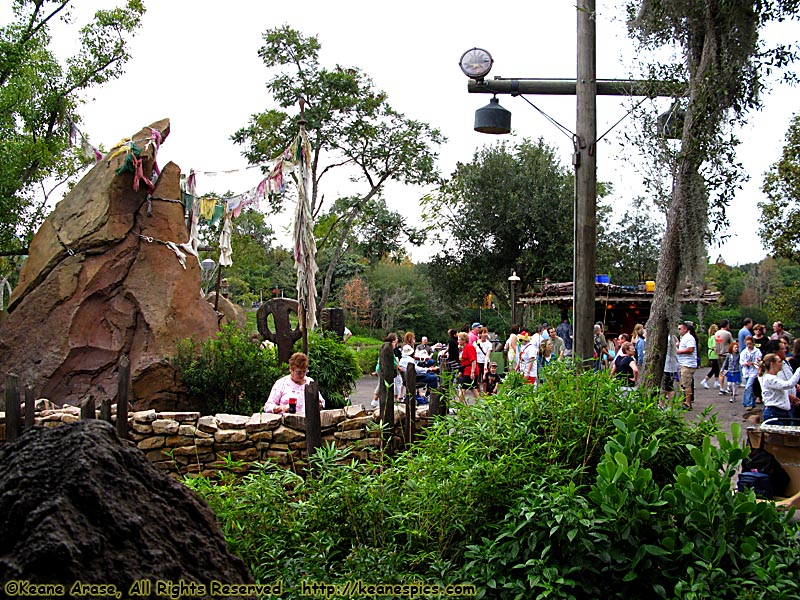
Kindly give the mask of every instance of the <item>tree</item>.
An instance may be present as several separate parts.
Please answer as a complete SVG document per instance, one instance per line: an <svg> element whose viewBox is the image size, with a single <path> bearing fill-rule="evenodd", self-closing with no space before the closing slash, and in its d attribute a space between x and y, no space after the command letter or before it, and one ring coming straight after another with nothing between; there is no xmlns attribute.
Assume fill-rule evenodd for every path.
<svg viewBox="0 0 800 600"><path fill-rule="evenodd" d="M266 223L264 214L251 209L245 209L238 218L232 220L232 229L231 242L233 258L233 265L225 268L223 276L227 278L230 286L230 296L236 301L250 302L261 298L261 294L265 289L270 295L273 288L289 289L294 286L294 264L292 255L286 250L273 245L275 240L273 229ZM219 237L221 224L212 227L206 222L201 222L200 233L202 241L212 247L211 255L215 260L219 255Z"/></svg>
<svg viewBox="0 0 800 600"><path fill-rule="evenodd" d="M611 246L616 257L612 282L624 285L635 285L640 282L654 278L658 267L658 258L661 239L664 227L653 219L652 211L645 206L645 199L638 196L621 217L613 232Z"/></svg>
<svg viewBox="0 0 800 600"><path fill-rule="evenodd" d="M340 300L344 309L353 319L358 324L368 323L371 318L372 305L369 293L369 289L363 277L355 277L344 284L340 296Z"/></svg>
<svg viewBox="0 0 800 600"><path fill-rule="evenodd" d="M319 304L320 310L325 306L336 265L355 221L373 198L379 197L387 180L414 185L435 183L439 177L434 163L437 155L433 149L445 140L439 131L424 123L407 118L390 107L383 92L374 89L372 81L357 68L324 69L318 62L320 45L316 36L306 37L288 26L265 31L265 44L258 52L267 68L279 70L266 85L280 107L252 116L248 125L231 136L236 143L245 145L244 155L251 163L264 165L283 152L297 133L301 115L293 109L301 99L305 104L304 117L312 146L311 173L311 207L314 218L320 213L323 203L322 178L334 169L347 166L353 182L361 191L337 207L338 220L332 226L327 243L334 249L325 276ZM274 209L280 210L282 198L275 198Z"/></svg>
<svg viewBox="0 0 800 600"><path fill-rule="evenodd" d="M44 182L52 177L61 183L76 174L82 163L80 154L70 150L71 122L79 123L80 93L119 76L128 57L127 43L139 27L145 10L141 0L128 0L123 8L96 11L93 21L78 29L79 47L76 54L62 61L49 50L50 26L57 18L72 25L72 0L13 0L14 21L0 28L0 137L3 141L0 171L0 249L20 249L36 229L45 215L47 198L52 190L45 189Z"/></svg>
<svg viewBox="0 0 800 600"><path fill-rule="evenodd" d="M437 239L442 248L429 265L431 281L443 295L462 305L480 301L491 291L507 303L509 286L507 279L514 269L521 278L519 294L531 287L534 281L547 277L555 281L572 280L572 253L563 251L573 245L573 176L557 159L555 150L540 139L535 142L526 139L515 145L503 143L478 149L470 163L458 164L455 171L437 194L426 199L424 217L430 228L438 232Z"/></svg>
<svg viewBox="0 0 800 600"><path fill-rule="evenodd" d="M710 213L724 216L726 199L741 180L741 171L735 160L734 148L738 142L725 125L743 120L747 112L760 106L759 93L764 86L763 78L774 67L784 67L795 58L792 51L784 47L765 49L759 40L759 31L767 22L793 16L798 6L797 0L736 0L725 2L714 0L641 0L628 2L629 31L643 49L680 48L678 63L651 68L651 78L656 79L677 75L686 80L682 135L668 208L666 230L661 248L655 296L647 326L648 336L643 380L656 385L661 381L669 326L679 313L678 295L682 276L698 282L705 262L704 243Z"/></svg>
<svg viewBox="0 0 800 600"><path fill-rule="evenodd" d="M763 241L764 247L776 255L800 262L800 115L794 115L786 135L786 140L781 159L775 163L765 175L763 190L768 200L758 203L761 212L759 234Z"/></svg>

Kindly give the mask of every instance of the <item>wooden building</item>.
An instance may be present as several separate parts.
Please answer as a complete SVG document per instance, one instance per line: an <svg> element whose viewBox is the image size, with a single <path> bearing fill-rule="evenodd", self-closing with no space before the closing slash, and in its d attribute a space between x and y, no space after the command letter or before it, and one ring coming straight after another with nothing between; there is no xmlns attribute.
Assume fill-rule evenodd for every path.
<svg viewBox="0 0 800 600"><path fill-rule="evenodd" d="M650 309L654 295L644 284L639 286L623 286L606 283L595 283L595 322L604 322L606 336L615 336L622 332L631 333L636 323L646 324L650 314ZM545 305L556 306L560 309L562 321L573 307L573 282L547 283L543 285L541 291L525 294L518 299L518 303L535 311L536 307ZM687 288L682 291L681 302L705 305L717 302L721 293L704 289L700 292Z"/></svg>

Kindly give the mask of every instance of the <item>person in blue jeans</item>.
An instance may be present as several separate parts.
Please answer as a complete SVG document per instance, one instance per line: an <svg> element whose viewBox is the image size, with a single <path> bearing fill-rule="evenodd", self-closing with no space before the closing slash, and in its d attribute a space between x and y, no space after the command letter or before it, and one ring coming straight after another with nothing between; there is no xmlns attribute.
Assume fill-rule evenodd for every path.
<svg viewBox="0 0 800 600"><path fill-rule="evenodd" d="M743 406L747 412L751 411L755 406L754 384L757 379L758 373L758 369L762 356L761 351L756 347L752 336L749 335L745 337L745 347L740 356L740 362L742 369L742 377L745 383L745 387L743 397Z"/></svg>

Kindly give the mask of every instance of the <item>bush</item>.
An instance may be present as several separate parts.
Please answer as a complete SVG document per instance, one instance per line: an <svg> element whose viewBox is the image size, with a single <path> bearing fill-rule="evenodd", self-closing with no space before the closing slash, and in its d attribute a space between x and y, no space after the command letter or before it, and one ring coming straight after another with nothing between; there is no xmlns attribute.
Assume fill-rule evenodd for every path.
<svg viewBox="0 0 800 600"><path fill-rule="evenodd" d="M341 408L347 404L346 397L350 395L362 373L354 353L342 343L338 336L332 332L323 332L322 335L315 333L309 334L309 374L319 385L320 391L325 399L327 408Z"/></svg>
<svg viewBox="0 0 800 600"><path fill-rule="evenodd" d="M659 409L657 399L640 390L625 396L607 374L576 373L562 363L550 367L546 382L536 388L510 377L497 395L457 409L459 414L435 419L412 451L374 464L347 462L346 451L325 447L310 460L315 467L304 480L293 480L290 488L270 474L256 474L240 484L227 482L223 489L199 490L211 500L231 544L263 583L283 578L285 598L301 598L300 584L303 579L341 583L360 579L366 583L476 583L479 598L653 598L797 597L798 583L792 580L800 562L800 537L769 503L755 503L752 494L730 494L731 478L745 450L719 436L719 449L708 442L711 424L689 425L676 409ZM261 515L277 510L267 523Z"/></svg>
<svg viewBox="0 0 800 600"><path fill-rule="evenodd" d="M211 413L251 414L260 411L275 381L284 374L285 368L279 364L275 350L263 348L251 340L248 334L232 325L226 325L218 332L217 337L199 343L192 338L183 340L178 344L176 357L172 361L191 396L204 402Z"/></svg>
<svg viewBox="0 0 800 600"><path fill-rule="evenodd" d="M793 574L800 565L797 529L769 503L755 503L755 493L731 494L731 480L746 450L719 434L716 448L707 437L699 447L690 446L694 465L677 467L672 484L659 486L646 465L659 451L659 440L654 437L647 439L639 429L634 415L626 421L617 420L618 433L609 439L593 485L582 487L544 477L527 488L493 537L469 547L463 577L490 582L486 595L496 598L653 598L796 598L800 587ZM739 427L734 425L731 437L738 439Z"/></svg>

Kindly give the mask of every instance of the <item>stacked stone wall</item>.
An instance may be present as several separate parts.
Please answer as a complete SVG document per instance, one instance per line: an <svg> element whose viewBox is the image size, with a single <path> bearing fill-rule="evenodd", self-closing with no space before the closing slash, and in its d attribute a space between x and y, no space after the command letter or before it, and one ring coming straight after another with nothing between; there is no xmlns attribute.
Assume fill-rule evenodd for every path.
<svg viewBox="0 0 800 600"><path fill-rule="evenodd" d="M223 414L201 416L200 412L160 412L148 410L132 413L128 418L128 437L156 467L176 477L188 474L200 474L211 477L220 471L246 472L254 464L269 461L288 468L298 467L307 457L305 416L301 415L257 413L250 416ZM360 406L349 406L342 409L322 410L320 414L322 439L323 444L330 443L341 449L349 449L348 458L370 460L376 457L382 446L379 413L377 409L368 411ZM80 408L73 406L55 407L45 399L36 402L34 425L48 427L60 426L80 420ZM397 450L405 444L406 405L396 405L394 434L391 450ZM417 429L427 426L427 405L416 410ZM0 442L5 442L5 413L0 412ZM112 409L112 421L116 420L115 405Z"/></svg>

